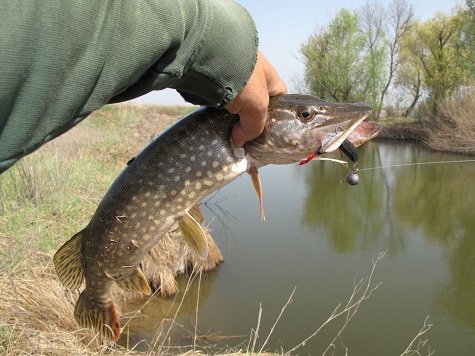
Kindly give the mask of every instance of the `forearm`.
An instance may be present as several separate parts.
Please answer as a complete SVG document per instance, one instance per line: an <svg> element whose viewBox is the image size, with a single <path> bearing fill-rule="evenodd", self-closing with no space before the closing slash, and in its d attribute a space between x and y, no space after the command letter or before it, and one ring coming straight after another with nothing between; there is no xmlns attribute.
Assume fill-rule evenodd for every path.
<svg viewBox="0 0 475 356"><path fill-rule="evenodd" d="M0 15L1 68L0 73L0 172L10 166L19 158L72 127L89 114L108 102L122 101L139 96L147 92L168 87L175 88L189 101L198 104L221 106L234 98L247 82L255 64L257 49L256 30L251 18L243 8L233 2L212 0L122 1L101 2L96 4L57 1L37 2L17 0L22 6L7 4Z"/></svg>
<svg viewBox="0 0 475 356"><path fill-rule="evenodd" d="M152 90L171 88L177 89L186 100L195 104L215 106L224 106L227 102L232 101L245 85L250 77L256 61L257 51L257 33L252 19L245 9L232 1L199 0L195 1L183 0L169 3L165 6L171 7L165 13L173 12L182 16L174 18L167 17L160 20L161 24L168 22L163 28L172 28L178 24L183 27L165 35L159 33L154 40L157 49L164 47L166 51L152 54L158 62L151 64L143 64L141 68L146 69L133 83L127 83L126 89L113 98L112 102L124 101L139 96ZM128 53L127 58L133 57L135 53ZM133 63L140 61L138 56ZM146 45L153 49L153 44ZM159 42L165 42L158 46Z"/></svg>
<svg viewBox="0 0 475 356"><path fill-rule="evenodd" d="M217 1L209 1L209 7L210 13L209 17L210 21L195 52L196 57L190 62L190 66L175 86L186 100L203 105L222 106L233 100L244 87L252 73L256 62L258 41L255 26L249 14L239 5L234 3Z"/></svg>

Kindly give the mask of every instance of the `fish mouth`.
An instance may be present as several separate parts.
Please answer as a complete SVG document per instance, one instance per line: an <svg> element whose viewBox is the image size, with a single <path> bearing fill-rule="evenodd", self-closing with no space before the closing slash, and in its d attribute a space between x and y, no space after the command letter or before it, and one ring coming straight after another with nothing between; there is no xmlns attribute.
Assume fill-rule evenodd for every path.
<svg viewBox="0 0 475 356"><path fill-rule="evenodd" d="M339 147L339 150L348 157L351 161L356 162L359 158L356 148L377 136L381 132L382 128L381 126L375 123L362 121L353 131L352 130L349 134Z"/></svg>
<svg viewBox="0 0 475 356"><path fill-rule="evenodd" d="M379 124L363 121L352 131L349 134L346 138L353 146L358 147L377 136L381 132L382 128Z"/></svg>
<svg viewBox="0 0 475 356"><path fill-rule="evenodd" d="M358 118L335 123L330 121L329 123L323 127L326 133L322 141L322 144L318 151L319 154L329 153L335 151L342 146L343 143L348 139L353 145L357 147L376 136L380 131L379 125L374 124L364 121L371 112L372 108L369 109L360 113ZM321 125L318 129L322 129Z"/></svg>
<svg viewBox="0 0 475 356"><path fill-rule="evenodd" d="M382 127L376 123L366 122L363 121L350 133L340 146L339 150L348 157L351 161L356 162L359 157L356 148L377 136L381 131Z"/></svg>
<svg viewBox="0 0 475 356"><path fill-rule="evenodd" d="M381 126L375 123L362 121L366 118L362 118L355 121L349 120L346 122L337 124L333 132L327 133L326 140L322 140L322 145L316 153L321 154L333 152L339 149L342 153L346 155L351 161L356 162L358 159L358 154L356 148L377 136L381 131ZM346 125L347 128L343 130L342 127Z"/></svg>

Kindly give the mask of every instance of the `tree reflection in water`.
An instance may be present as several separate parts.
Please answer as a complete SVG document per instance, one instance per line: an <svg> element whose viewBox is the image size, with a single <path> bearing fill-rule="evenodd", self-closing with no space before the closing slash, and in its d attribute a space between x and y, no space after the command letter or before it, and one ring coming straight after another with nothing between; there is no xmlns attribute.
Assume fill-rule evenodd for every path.
<svg viewBox="0 0 475 356"><path fill-rule="evenodd" d="M326 237L334 251L344 253L378 249L388 251L388 255L405 253L407 236L421 232L427 243L437 244L445 257L450 275L449 283L436 288L434 303L445 310L455 319L475 329L475 217L474 213L475 191L474 186L475 162L393 167L365 171L366 168L413 163L474 159L471 157L430 151L418 144L370 142L360 149L360 184L354 187L337 183L335 177L344 177L347 171L333 164L325 163L313 166L306 176L307 194L302 222L310 229L323 226L327 233Z"/></svg>

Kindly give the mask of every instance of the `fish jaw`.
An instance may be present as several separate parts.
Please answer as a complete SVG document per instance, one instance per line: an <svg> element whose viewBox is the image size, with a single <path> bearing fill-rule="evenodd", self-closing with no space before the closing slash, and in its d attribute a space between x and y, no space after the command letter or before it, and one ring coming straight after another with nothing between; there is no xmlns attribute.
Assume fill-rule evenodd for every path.
<svg viewBox="0 0 475 356"><path fill-rule="evenodd" d="M370 106L358 103L336 103L328 102L310 95L291 95L287 94L271 98L266 126L261 136L245 145L248 158L257 166L262 166L268 164L286 164L300 161L316 153L320 155L337 150L340 146L374 109ZM354 135L355 142L359 136ZM361 135L360 141L365 136ZM361 142L366 142L369 138Z"/></svg>
<svg viewBox="0 0 475 356"><path fill-rule="evenodd" d="M356 148L362 145L366 142L376 137L381 132L382 128L380 125L374 123L362 121L347 137L347 138Z"/></svg>

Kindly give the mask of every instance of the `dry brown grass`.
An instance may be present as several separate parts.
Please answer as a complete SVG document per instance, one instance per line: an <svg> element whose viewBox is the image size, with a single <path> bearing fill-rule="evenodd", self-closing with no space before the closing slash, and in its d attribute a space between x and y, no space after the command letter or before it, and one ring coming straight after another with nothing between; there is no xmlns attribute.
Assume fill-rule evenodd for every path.
<svg viewBox="0 0 475 356"><path fill-rule="evenodd" d="M79 328L73 318L74 306L79 295L78 291L69 291L60 284L51 261L51 256L33 252L28 259L19 263L10 271L0 268L0 289L2 293L0 300L0 353L9 355L22 354L94 354L111 351L107 345L101 345L100 337L91 330ZM174 238L166 236L155 246L151 255L147 256L147 268L144 273L160 290L160 294L168 296L177 293L175 278L178 274L189 272L188 266L192 265L194 260L191 253L178 232L172 232ZM113 297L119 308L138 295L133 293L126 293L114 287ZM214 248L209 257L215 258L214 268L222 261L222 256L208 234L209 241ZM0 248L8 250L8 242L4 237L0 242ZM116 346L113 353L128 353L128 351ZM207 263L199 262L204 266L210 267L214 262L208 261ZM174 251L182 251L181 255L175 255ZM196 274L201 267L197 265Z"/></svg>
<svg viewBox="0 0 475 356"><path fill-rule="evenodd" d="M198 271L209 271L215 269L224 260L222 255L207 229L206 232L209 248L209 254L207 259L203 261L193 253L183 241L180 231L172 228L150 251L143 261L143 268L146 276L153 291L158 291L162 297L169 297L174 295L178 292L175 277L193 270Z"/></svg>
<svg viewBox="0 0 475 356"><path fill-rule="evenodd" d="M17 264L10 272L4 268L0 269L0 289L2 293L0 300L0 352L8 355L25 354L41 354L82 353L87 354L97 352L97 344L86 345L94 338L94 334L88 330L79 329L72 316L74 305L74 300L78 297L78 292L65 292L64 288L60 286L49 256L32 253L29 259ZM8 248L8 242L4 238L0 241L2 249Z"/></svg>
<svg viewBox="0 0 475 356"><path fill-rule="evenodd" d="M475 89L463 91L440 103L439 108L442 114L441 117L436 119L433 125L429 127L428 137L426 141L428 146L436 150L461 153L466 154L475 154Z"/></svg>

